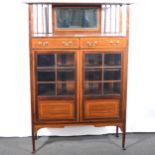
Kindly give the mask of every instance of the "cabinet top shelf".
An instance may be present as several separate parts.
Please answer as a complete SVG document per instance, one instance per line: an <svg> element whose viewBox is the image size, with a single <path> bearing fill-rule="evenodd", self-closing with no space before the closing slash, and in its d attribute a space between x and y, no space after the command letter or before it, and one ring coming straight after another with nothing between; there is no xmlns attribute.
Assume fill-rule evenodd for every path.
<svg viewBox="0 0 155 155"><path fill-rule="evenodd" d="M76 1L72 2L72 1L69 2L65 0L63 1L54 1L29 1L28 4L29 4L30 32L32 37L50 37L69 36L69 35L77 37L83 37L87 34L87 36L102 36L100 37L109 36L128 36L129 12L129 1L110 1L112 0L102 2L98 0L94 3L92 0L80 2Z"/></svg>
<svg viewBox="0 0 155 155"><path fill-rule="evenodd" d="M97 1L91 0L82 0L84 1L78 0L71 1L67 0L23 0L24 3L31 4L35 4L35 3L37 4L42 3L46 4L45 3L55 4L59 4L63 5L61 4L65 5L72 4L77 5L75 4L79 5L78 4L82 5L80 4L86 5L84 4L88 5L89 3L89 5L104 4L129 4L127 5L135 3L135 0L95 0Z"/></svg>

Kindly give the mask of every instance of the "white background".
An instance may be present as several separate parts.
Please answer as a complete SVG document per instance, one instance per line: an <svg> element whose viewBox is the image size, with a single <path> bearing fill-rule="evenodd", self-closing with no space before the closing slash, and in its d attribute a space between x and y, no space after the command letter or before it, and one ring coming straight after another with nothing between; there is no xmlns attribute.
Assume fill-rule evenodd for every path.
<svg viewBox="0 0 155 155"><path fill-rule="evenodd" d="M31 136L31 126L30 103L30 89L29 66L29 55L28 32L28 7L20 1L1 1L0 10L0 81L0 136ZM136 4L132 5L131 10L130 42L129 51L128 97L127 104L128 102L127 115L127 132L155 132L155 37L155 8L154 10L155 1L147 0L137 0ZM60 129L43 129L39 131L39 134L44 135L70 135L93 134L100 134L114 132L114 128L102 127L95 128L95 127L90 126L88 127L68 127Z"/></svg>

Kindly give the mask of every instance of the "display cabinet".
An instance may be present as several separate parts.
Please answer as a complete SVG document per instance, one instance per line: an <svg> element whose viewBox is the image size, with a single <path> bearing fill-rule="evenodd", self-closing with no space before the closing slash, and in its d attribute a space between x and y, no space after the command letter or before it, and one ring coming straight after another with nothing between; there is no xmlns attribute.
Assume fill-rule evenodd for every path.
<svg viewBox="0 0 155 155"><path fill-rule="evenodd" d="M118 136L118 128L120 128L122 132L122 148L125 149L126 115L127 74L128 54L129 30L129 7L130 3L110 3L106 2L100 3L67 3L44 2L29 2L29 20L30 52L31 87L32 122L32 136L33 152L35 152L35 139L37 136L37 131L42 128L62 127L66 126L79 125L110 126L116 126L116 136Z"/></svg>

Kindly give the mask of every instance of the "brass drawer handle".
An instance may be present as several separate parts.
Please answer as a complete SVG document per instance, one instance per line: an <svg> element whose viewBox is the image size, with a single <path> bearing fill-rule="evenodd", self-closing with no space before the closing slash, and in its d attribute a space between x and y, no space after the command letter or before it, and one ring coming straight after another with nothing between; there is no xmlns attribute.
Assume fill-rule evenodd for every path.
<svg viewBox="0 0 155 155"><path fill-rule="evenodd" d="M116 40L116 44L120 44L120 41L118 40Z"/></svg>
<svg viewBox="0 0 155 155"><path fill-rule="evenodd" d="M39 41L38 44L40 46L48 46L48 41Z"/></svg>
<svg viewBox="0 0 155 155"><path fill-rule="evenodd" d="M120 40L117 40L113 41L115 40L110 40L109 43L114 46L116 46L120 44Z"/></svg>
<svg viewBox="0 0 155 155"><path fill-rule="evenodd" d="M109 42L111 45L115 43L113 42L115 41L111 40Z"/></svg>
<svg viewBox="0 0 155 155"><path fill-rule="evenodd" d="M41 46L48 46L48 41L46 41L42 43L44 44Z"/></svg>
<svg viewBox="0 0 155 155"><path fill-rule="evenodd" d="M97 45L97 41L91 41L93 42L89 41L86 43L88 46L96 46Z"/></svg>
<svg viewBox="0 0 155 155"><path fill-rule="evenodd" d="M120 41L118 40L110 40L109 43L113 46L118 46L120 43Z"/></svg>
<svg viewBox="0 0 155 155"><path fill-rule="evenodd" d="M73 44L73 42L71 41L64 41L61 43L65 46L72 46Z"/></svg>
<svg viewBox="0 0 155 155"><path fill-rule="evenodd" d="M43 42L41 41L39 41L38 44L40 46L42 46Z"/></svg>

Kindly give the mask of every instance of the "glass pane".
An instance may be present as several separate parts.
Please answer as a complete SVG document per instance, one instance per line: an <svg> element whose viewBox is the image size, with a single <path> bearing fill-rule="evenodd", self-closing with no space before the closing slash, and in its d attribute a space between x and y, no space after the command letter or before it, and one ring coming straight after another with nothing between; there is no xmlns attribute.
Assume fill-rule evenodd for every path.
<svg viewBox="0 0 155 155"><path fill-rule="evenodd" d="M102 93L102 84L100 83L85 83L85 95L101 95Z"/></svg>
<svg viewBox="0 0 155 155"><path fill-rule="evenodd" d="M121 74L120 69L105 69L104 72L104 80L120 80L120 78Z"/></svg>
<svg viewBox="0 0 155 155"><path fill-rule="evenodd" d="M120 94L120 83L104 83L104 94Z"/></svg>
<svg viewBox="0 0 155 155"><path fill-rule="evenodd" d="M94 81L102 80L102 70L100 69L87 69L85 73L85 80Z"/></svg>
<svg viewBox="0 0 155 155"><path fill-rule="evenodd" d="M38 84L38 95L41 96L50 96L55 95L55 84Z"/></svg>
<svg viewBox="0 0 155 155"><path fill-rule="evenodd" d="M105 54L104 57L104 65L107 66L120 66L121 64L121 54Z"/></svg>
<svg viewBox="0 0 155 155"><path fill-rule="evenodd" d="M102 66L102 54L86 54L85 57L85 65L88 66Z"/></svg>
<svg viewBox="0 0 155 155"><path fill-rule="evenodd" d="M75 62L74 58L74 54L58 54L57 57L57 65L60 66L70 66L74 65L74 60Z"/></svg>
<svg viewBox="0 0 155 155"><path fill-rule="evenodd" d="M40 67L47 67L54 66L55 65L54 58L54 54L40 54L38 55L37 56L37 66Z"/></svg>
<svg viewBox="0 0 155 155"><path fill-rule="evenodd" d="M75 79L74 70L70 69L62 69L64 70L60 69L59 69L57 73L57 77L58 81L73 81Z"/></svg>
<svg viewBox="0 0 155 155"><path fill-rule="evenodd" d="M97 8L56 8L56 24L57 28L69 28L73 29L86 28L96 28L97 26L98 20L97 22L98 10Z"/></svg>
<svg viewBox="0 0 155 155"><path fill-rule="evenodd" d="M74 95L75 93L75 83L67 82L65 83L58 83L57 86L57 94L60 95Z"/></svg>
<svg viewBox="0 0 155 155"><path fill-rule="evenodd" d="M55 79L55 72L45 71L38 71L37 74L38 81L54 81Z"/></svg>

